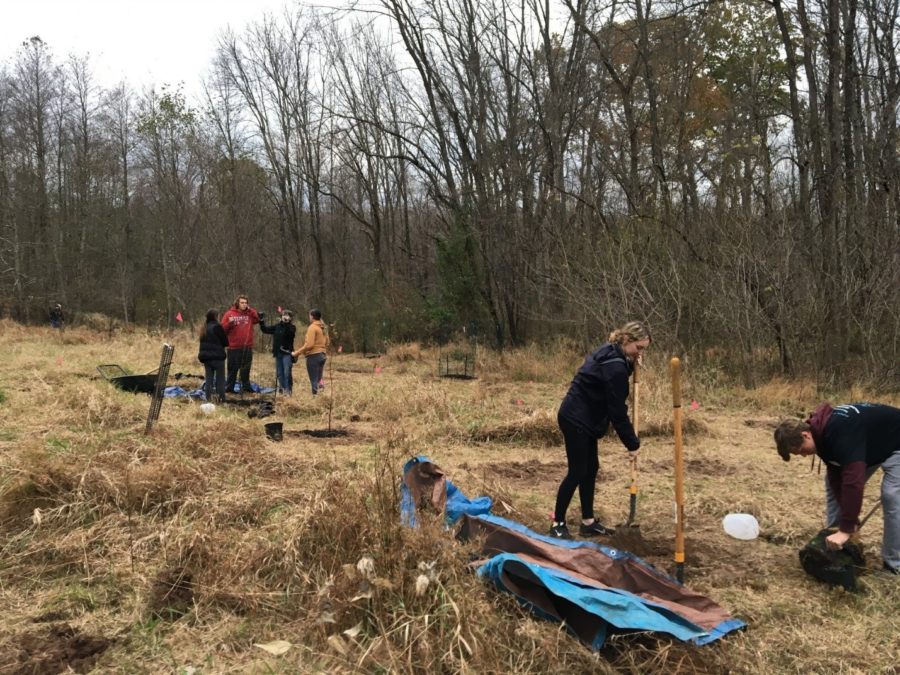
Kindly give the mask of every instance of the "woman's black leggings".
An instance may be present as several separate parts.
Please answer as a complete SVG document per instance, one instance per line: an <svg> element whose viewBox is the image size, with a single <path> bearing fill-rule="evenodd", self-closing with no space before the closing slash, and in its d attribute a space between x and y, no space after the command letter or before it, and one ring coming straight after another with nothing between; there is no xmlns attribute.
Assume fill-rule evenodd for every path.
<svg viewBox="0 0 900 675"><path fill-rule="evenodd" d="M598 438L578 427L566 418L559 415L558 422L564 437L568 466L568 472L560 485L557 496L554 517L554 522L564 522L567 510L576 489L578 489L583 520L594 518L593 507L596 477L599 471Z"/></svg>

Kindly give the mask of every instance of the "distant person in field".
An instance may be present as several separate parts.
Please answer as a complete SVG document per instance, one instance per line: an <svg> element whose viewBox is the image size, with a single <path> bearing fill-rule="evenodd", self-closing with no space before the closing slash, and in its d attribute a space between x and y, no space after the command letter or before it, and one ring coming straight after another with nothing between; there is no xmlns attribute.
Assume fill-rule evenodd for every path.
<svg viewBox="0 0 900 675"><path fill-rule="evenodd" d="M289 310L284 310L278 323L268 326L261 319L260 327L263 333L273 334L272 350L275 361L278 384L282 393L288 396L292 395L292 369L295 358L293 354L296 328L293 322L293 313Z"/></svg>
<svg viewBox="0 0 900 675"><path fill-rule="evenodd" d="M588 356L574 377L558 412L558 423L564 437L568 471L558 490L550 535L562 539L572 538L566 524L566 513L577 487L582 515L579 533L583 536L611 535L616 530L604 526L594 518L595 481L599 470L598 442L606 433L611 422L623 445L636 459L640 443L628 415L629 379L636 361L651 343L651 336L644 323L633 321L613 331L606 342Z"/></svg>
<svg viewBox="0 0 900 675"><path fill-rule="evenodd" d="M227 391L233 393L235 384L238 374L240 374L242 392L248 390L250 383L250 373L253 357L254 325L260 323L260 316L256 309L250 307L248 297L244 295L239 295L229 310L224 313L222 324L228 338L227 359L227 374L226 387Z"/></svg>
<svg viewBox="0 0 900 675"><path fill-rule="evenodd" d="M785 462L793 455L820 457L827 467L825 486L826 500L826 526L839 529L826 538L826 545L833 550L841 549L857 530L866 481L881 467L883 474L881 495L884 518L882 554L884 570L900 575L900 409L886 405L867 403L846 404L833 407L827 403L821 403L806 421L788 420L781 422L773 433L778 453Z"/></svg>
<svg viewBox="0 0 900 675"><path fill-rule="evenodd" d="M64 317L61 303L57 303L51 307L49 313L50 324L52 328L61 329L64 323Z"/></svg>
<svg viewBox="0 0 900 675"><path fill-rule="evenodd" d="M200 338L198 359L205 367L205 378L203 389L207 401L212 401L212 391L216 391L216 401L220 403L225 401L225 377L226 348L228 344L228 339L222 325L218 322L218 310L210 309L206 314L206 322Z"/></svg>
<svg viewBox="0 0 900 675"><path fill-rule="evenodd" d="M309 314L309 322L304 343L300 348L293 352L294 356L305 356L307 371L311 386L314 397L324 386L323 377L326 358L326 352L329 341L326 327L321 318L323 313L318 309L310 309Z"/></svg>

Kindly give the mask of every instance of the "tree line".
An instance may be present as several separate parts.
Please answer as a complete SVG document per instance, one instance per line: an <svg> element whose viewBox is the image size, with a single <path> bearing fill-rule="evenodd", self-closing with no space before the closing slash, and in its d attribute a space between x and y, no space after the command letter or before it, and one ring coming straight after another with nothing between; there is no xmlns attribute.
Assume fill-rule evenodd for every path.
<svg viewBox="0 0 900 675"><path fill-rule="evenodd" d="M625 318L645 318L663 341L728 365L747 382L777 372L838 378L861 373L885 382L900 380L900 186L896 124L900 85L895 36L900 0L609 0L375 0L334 13L302 8L262 17L242 31L222 33L200 96L189 99L175 86L135 91L127 84L99 87L86 56L57 57L39 37L28 38L0 69L0 309L23 321L44 320L49 303L108 314L125 323L167 324L179 311L194 317L244 291L257 306L321 306L340 323L348 345L372 349L388 340L443 339L461 330L498 347L569 335L589 343Z"/></svg>

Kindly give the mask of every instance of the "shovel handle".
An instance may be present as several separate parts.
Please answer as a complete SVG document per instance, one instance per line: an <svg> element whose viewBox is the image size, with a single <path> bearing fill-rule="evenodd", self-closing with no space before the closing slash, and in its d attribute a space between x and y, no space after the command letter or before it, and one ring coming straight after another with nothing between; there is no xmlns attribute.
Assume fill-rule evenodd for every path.
<svg viewBox="0 0 900 675"><path fill-rule="evenodd" d="M639 405L640 401L639 397L640 383L640 364L638 360L635 360L634 364L633 379L633 417L632 421L635 435L639 435Z"/></svg>
<svg viewBox="0 0 900 675"><path fill-rule="evenodd" d="M673 357L670 362L673 403L673 419L675 450L674 454L675 474L675 491L676 513L675 543L674 560L676 564L676 577L679 582L683 582L683 574L685 558L684 535L684 497L683 474L684 468L682 438L682 401L681 392L680 359Z"/></svg>
<svg viewBox="0 0 900 675"><path fill-rule="evenodd" d="M639 376L640 370L640 363L635 359L633 377L633 427L635 435L639 436L639 388L640 380ZM630 469L631 481L630 492L633 500L637 493L637 457L632 453L630 464Z"/></svg>

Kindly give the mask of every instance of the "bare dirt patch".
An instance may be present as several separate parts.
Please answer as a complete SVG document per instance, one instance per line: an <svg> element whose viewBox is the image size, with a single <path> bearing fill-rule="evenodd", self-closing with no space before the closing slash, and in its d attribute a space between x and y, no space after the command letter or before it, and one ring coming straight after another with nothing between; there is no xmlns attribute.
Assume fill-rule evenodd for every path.
<svg viewBox="0 0 900 675"><path fill-rule="evenodd" d="M773 417L766 417L764 418L752 418L744 420L744 425L753 428L773 430L778 426L780 419Z"/></svg>
<svg viewBox="0 0 900 675"><path fill-rule="evenodd" d="M721 460L716 458L699 457L697 458L686 458L684 461L684 467L686 474L710 476L725 476L733 474L736 470L736 467ZM669 472L673 471L674 460L669 459L665 460L651 460L648 464L650 469L654 471Z"/></svg>
<svg viewBox="0 0 900 675"><path fill-rule="evenodd" d="M52 626L45 630L13 637L2 651L0 658L0 672L20 675L53 675L64 672L87 673L92 669L96 661L111 645L113 641L102 637L86 635L66 624Z"/></svg>
<svg viewBox="0 0 900 675"><path fill-rule="evenodd" d="M624 551L628 551L642 558L662 558L672 551L672 541L643 536L640 528L618 526L615 533L611 536L598 539L597 543Z"/></svg>
<svg viewBox="0 0 900 675"><path fill-rule="evenodd" d="M524 462L519 461L488 463L475 468L489 478L531 483L546 479L549 470L553 465L545 464L535 459Z"/></svg>
<svg viewBox="0 0 900 675"><path fill-rule="evenodd" d="M304 429L300 430L288 430L284 431L284 436L309 437L321 439L344 438L350 438L353 434L349 430L341 429Z"/></svg>
<svg viewBox="0 0 900 675"><path fill-rule="evenodd" d="M532 414L507 423L482 427L472 434L472 440L479 442L517 442L543 446L562 445L563 439L557 423L555 414L545 411L537 411Z"/></svg>
<svg viewBox="0 0 900 675"><path fill-rule="evenodd" d="M193 605L193 576L191 572L185 569L168 569L161 572L153 582L148 608L153 614L164 619L174 619L187 613Z"/></svg>

